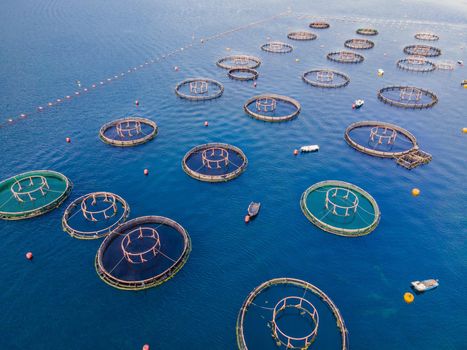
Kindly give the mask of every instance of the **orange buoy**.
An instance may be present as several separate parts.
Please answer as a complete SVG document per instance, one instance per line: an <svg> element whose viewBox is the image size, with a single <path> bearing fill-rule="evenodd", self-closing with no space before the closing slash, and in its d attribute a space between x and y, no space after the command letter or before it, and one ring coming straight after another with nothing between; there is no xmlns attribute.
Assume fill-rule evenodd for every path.
<svg viewBox="0 0 467 350"><path fill-rule="evenodd" d="M206 127L209 125L208 121L205 121L204 124L205 128Z"/></svg>
<svg viewBox="0 0 467 350"><path fill-rule="evenodd" d="M149 170L148 169L144 169L144 175L148 175L149 174Z"/></svg>
<svg viewBox="0 0 467 350"><path fill-rule="evenodd" d="M142 350L150 350L150 346L148 344L144 344L146 345L143 345Z"/></svg>
<svg viewBox="0 0 467 350"><path fill-rule="evenodd" d="M250 219L250 216L248 215L246 215L244 219L245 223L249 223Z"/></svg>
<svg viewBox="0 0 467 350"><path fill-rule="evenodd" d="M28 260L32 260L33 259L33 255L32 252L27 252L26 255L25 255Z"/></svg>
<svg viewBox="0 0 467 350"><path fill-rule="evenodd" d="M135 100L135 105L138 106L139 106L139 100Z"/></svg>
<svg viewBox="0 0 467 350"><path fill-rule="evenodd" d="M421 191L417 188L413 188L411 192L414 197L420 196L419 195Z"/></svg>
<svg viewBox="0 0 467 350"><path fill-rule="evenodd" d="M293 152L293 153L295 156L299 154L299 152L296 148Z"/></svg>
<svg viewBox="0 0 467 350"><path fill-rule="evenodd" d="M411 293L409 292L405 292L403 298L404 296L404 301L408 304L412 303L414 300L414 295Z"/></svg>
<svg viewBox="0 0 467 350"><path fill-rule="evenodd" d="M71 140L68 136L66 139L67 144L68 143L72 142L71 141Z"/></svg>

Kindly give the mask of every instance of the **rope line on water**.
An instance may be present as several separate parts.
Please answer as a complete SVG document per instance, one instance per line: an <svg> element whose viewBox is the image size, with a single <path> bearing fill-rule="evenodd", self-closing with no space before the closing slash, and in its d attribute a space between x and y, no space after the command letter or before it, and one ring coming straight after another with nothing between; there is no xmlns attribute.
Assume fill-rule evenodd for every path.
<svg viewBox="0 0 467 350"><path fill-rule="evenodd" d="M157 56L151 59L147 59L144 63L131 67L124 71L116 74L110 77L91 84L86 87L82 87L73 93L69 94L64 97L57 98L43 105L38 106L34 111L24 112L14 117L10 117L4 122L0 124L0 129L10 125L12 125L33 115L45 112L50 108L80 96L116 80L120 80L124 77L141 69L164 60L171 56L193 47L202 45L211 40L217 39L260 24L273 20L290 13L289 11L285 11L265 19L257 21L222 32L200 39L199 43L196 44L192 42L180 48L172 50L168 53Z"/></svg>

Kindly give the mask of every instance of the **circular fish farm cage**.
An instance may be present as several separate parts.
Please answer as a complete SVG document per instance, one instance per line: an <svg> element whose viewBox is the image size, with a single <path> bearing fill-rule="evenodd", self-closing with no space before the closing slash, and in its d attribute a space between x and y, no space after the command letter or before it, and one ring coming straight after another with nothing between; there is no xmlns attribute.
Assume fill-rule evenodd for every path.
<svg viewBox="0 0 467 350"><path fill-rule="evenodd" d="M404 108L421 109L433 107L438 102L438 98L435 93L425 89L411 86L389 86L381 89L377 92L378 99L387 104L398 107Z"/></svg>
<svg viewBox="0 0 467 350"><path fill-rule="evenodd" d="M307 218L315 225L319 228L327 232L338 235L348 237L356 237L366 235L372 232L378 225L380 218L380 213L378 205L371 195L362 189L352 184L341 181L328 180L314 184L303 193L300 202L302 211Z"/></svg>
<svg viewBox="0 0 467 350"><path fill-rule="evenodd" d="M186 230L178 223L168 218L160 216L144 216L126 222L119 226L109 235L103 241L96 255L95 264L96 272L103 281L113 287L124 290L140 290L150 288L161 284L174 276L185 264L191 251L191 240Z"/></svg>
<svg viewBox="0 0 467 350"><path fill-rule="evenodd" d="M250 116L256 119L268 122L282 122L291 120L297 117L301 109L300 103L296 100L290 97L274 94L265 94L254 96L247 100L244 105L244 111Z"/></svg>
<svg viewBox="0 0 467 350"><path fill-rule="evenodd" d="M420 33L416 33L414 36L416 39L426 41L437 41L439 40L439 36L435 34L426 32L422 32Z"/></svg>
<svg viewBox="0 0 467 350"><path fill-rule="evenodd" d="M371 28L360 28L356 30L356 33L360 35L373 36L374 36L378 34L378 30Z"/></svg>
<svg viewBox="0 0 467 350"><path fill-rule="evenodd" d="M316 22L311 22L309 25L310 28L319 29L325 29L330 28L330 24L328 22L320 21L314 21Z"/></svg>
<svg viewBox="0 0 467 350"><path fill-rule="evenodd" d="M403 51L405 54L417 56L434 57L440 56L441 54L441 49L432 46L424 45L410 45L405 47L404 47Z"/></svg>
<svg viewBox="0 0 467 350"><path fill-rule="evenodd" d="M272 53L289 53L293 51L293 46L286 43L275 41L261 45L261 50Z"/></svg>
<svg viewBox="0 0 467 350"><path fill-rule="evenodd" d="M351 63L355 64L360 63L364 61L364 56L353 52L347 51L339 51L337 52L332 52L327 54L327 59L335 62L342 63Z"/></svg>
<svg viewBox="0 0 467 350"><path fill-rule="evenodd" d="M350 83L350 78L346 75L340 72L332 70L326 69L318 69L305 72L302 76L303 81L310 85L317 87L324 88L338 88L346 86Z"/></svg>
<svg viewBox="0 0 467 350"><path fill-rule="evenodd" d="M344 46L351 49L369 49L373 48L375 44L374 43L373 41L365 39L349 39L344 42Z"/></svg>
<svg viewBox="0 0 467 350"><path fill-rule="evenodd" d="M228 77L235 80L246 81L256 80L257 79L259 74L258 73L255 69L243 68L233 68L228 71Z"/></svg>
<svg viewBox="0 0 467 350"><path fill-rule="evenodd" d="M16 175L0 182L0 219L9 220L17 220L35 217L51 211L61 205L68 196L72 189L72 183L67 177L60 173L48 170L35 170Z"/></svg>
<svg viewBox="0 0 467 350"><path fill-rule="evenodd" d="M129 214L130 210L128 205L124 199L117 195L109 192L93 192L77 199L70 204L65 211L62 220L62 228L71 236L80 239L97 239L109 235L121 224L126 220Z"/></svg>
<svg viewBox="0 0 467 350"><path fill-rule="evenodd" d="M101 128L99 132L99 137L103 142L113 146L129 147L143 144L155 138L158 132L158 125L153 121L145 118L135 117L128 117L126 118L118 119L105 124Z"/></svg>
<svg viewBox="0 0 467 350"><path fill-rule="evenodd" d="M303 41L309 41L317 39L317 35L311 32L307 31L297 31L295 32L290 32L287 36L288 38L292 40Z"/></svg>
<svg viewBox="0 0 467 350"><path fill-rule="evenodd" d="M293 278L275 278L263 283L251 291L243 303L237 318L236 331L237 345L240 350L257 349L307 349L315 342L319 348L320 337L318 333L319 327L326 330L321 337L330 337L335 346L345 350L349 349L348 331L340 311L331 299L319 288L305 281ZM329 331L326 327L334 327L338 325L336 334ZM326 322L320 323L320 314L325 316Z"/></svg>
<svg viewBox="0 0 467 350"><path fill-rule="evenodd" d="M408 56L410 57L399 59L396 63L397 67L404 70L418 72L430 72L436 70L436 64L428 60L423 56Z"/></svg>
<svg viewBox="0 0 467 350"><path fill-rule="evenodd" d="M228 144L218 143L210 143L197 146L187 152L182 161L182 168L188 175L198 180L208 182L223 182L231 180L241 175L248 165L248 161L246 156L241 149Z"/></svg>
<svg viewBox="0 0 467 350"><path fill-rule="evenodd" d="M261 62L259 58L253 56L243 55L231 55L233 56L228 56L220 59L216 62L217 66L221 68L231 70L229 69L242 68L254 69L260 66Z"/></svg>
<svg viewBox="0 0 467 350"><path fill-rule="evenodd" d="M186 99L194 101L198 101L216 99L222 95L224 90L224 86L219 82L215 80L207 78L191 78L182 81L176 85L175 92L180 98Z"/></svg>
<svg viewBox="0 0 467 350"><path fill-rule="evenodd" d="M348 144L356 150L371 156L383 158L393 158L400 165L410 169L420 165L430 162L432 158L430 154L420 150L416 137L404 128L393 124L377 121L361 121L350 124L345 131L345 139Z"/></svg>

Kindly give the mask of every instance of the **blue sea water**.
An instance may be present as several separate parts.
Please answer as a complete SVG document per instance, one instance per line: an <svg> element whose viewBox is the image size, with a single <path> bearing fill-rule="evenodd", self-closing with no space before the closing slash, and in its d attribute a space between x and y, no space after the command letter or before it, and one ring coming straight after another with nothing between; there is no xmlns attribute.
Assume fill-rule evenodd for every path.
<svg viewBox="0 0 467 350"><path fill-rule="evenodd" d="M444 51L436 61L466 59L467 3L459 1L356 1L351 3L259 1L134 1L6 0L0 4L0 125L0 179L34 169L52 169L63 173L75 183L70 198L57 210L35 219L0 223L0 349L140 349L146 342L156 349L236 349L235 322L242 301L254 287L268 279L283 276L301 278L323 289L339 307L349 329L350 346L354 349L464 349L467 338L466 266L466 136L460 131L466 124L467 91L458 84L467 77L466 68L421 74L398 70L395 64L417 31L433 31L442 38L433 44ZM125 292L109 287L98 278L93 263L100 241L78 241L61 230L61 215L70 201L92 191L113 191L128 200L132 218L144 215L162 215L174 219L188 230L194 248L186 265L173 279L158 287L142 292ZM300 211L299 198L308 186L327 179L349 181L369 192L378 203L382 214L380 225L367 237L348 239L329 234L312 225ZM348 146L342 136L349 123L361 120L381 120L403 126L416 136L422 149L433 155L433 162L409 172L391 161L363 155ZM181 168L181 158L191 147L208 142L226 142L241 148L249 159L248 169L236 180L220 184L203 183L188 177ZM105 122L133 114L153 119L159 126L159 135L147 145L122 149L108 146L98 139L98 130ZM253 95L269 92L291 96L301 103L303 109L296 120L279 124L262 123L243 114L243 103ZM390 84L410 84L436 91L440 102L430 110L404 110L382 104L376 97L376 90ZM370 38L377 45L364 53L363 64L347 65L326 61L325 53L342 49L345 40L356 37L355 30L366 25L378 28L380 35ZM201 75L220 81L226 87L221 99L198 103L177 99L173 89L180 80ZM239 53L261 57L258 86L231 80L214 63L223 56ZM300 77L304 71L325 67L341 71L352 77L349 86L339 89L317 89L305 84ZM405 304L402 297L412 279L440 278L440 288ZM292 30L308 29L309 21L326 17L332 28L318 31L317 41L291 42L285 36ZM318 349L338 349L332 322L323 308L322 340L315 344ZM265 53L258 48L269 39L287 41L295 47L293 53L281 55ZM78 91L76 80L86 87L96 84L100 87L38 113L35 108ZM200 39L276 15L293 5L291 14L200 43ZM259 218L245 226L243 219L250 200L263 202ZM320 144L320 152L293 157L292 150L304 144ZM144 65L148 61L191 43L197 44L154 64ZM140 65L144 67L111 82L106 79ZM359 111L349 108L356 98L364 98L366 104ZM422 190L416 199L409 192L415 186ZM36 257L30 262L23 257L28 250ZM385 77L376 77L379 67L385 70ZM254 348L275 348L270 342ZM20 113L28 113L28 118L17 120ZM151 175L142 175L146 167Z"/></svg>

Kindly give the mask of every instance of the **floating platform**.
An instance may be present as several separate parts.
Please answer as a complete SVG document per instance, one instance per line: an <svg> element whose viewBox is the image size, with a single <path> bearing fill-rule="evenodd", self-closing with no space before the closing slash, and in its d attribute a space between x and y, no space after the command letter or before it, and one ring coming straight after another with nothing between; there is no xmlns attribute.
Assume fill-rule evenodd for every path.
<svg viewBox="0 0 467 350"><path fill-rule="evenodd" d="M61 173L49 170L35 170L16 175L0 182L0 219L9 220L17 220L30 218L42 215L60 206L70 193L72 189L73 185L69 179Z"/></svg>
<svg viewBox="0 0 467 350"><path fill-rule="evenodd" d="M315 225L319 228L327 232L338 235L348 237L356 237L366 235L372 232L377 226L380 220L381 215L377 203L371 195L362 189L352 184L345 182L333 180L329 180L316 183L307 189L302 195L300 202L301 209L305 216Z"/></svg>
<svg viewBox="0 0 467 350"><path fill-rule="evenodd" d="M197 146L187 152L182 161L182 168L188 175L198 180L208 182L225 182L233 179L239 176L246 170L248 163L247 156L238 148L229 144L217 143L210 143Z"/></svg>
<svg viewBox="0 0 467 350"><path fill-rule="evenodd" d="M293 46L286 43L281 42L277 41L271 41L261 46L261 50L272 53L281 53L279 54L289 53L293 51Z"/></svg>
<svg viewBox="0 0 467 350"><path fill-rule="evenodd" d="M328 22L320 21L314 21L316 22L311 22L309 25L310 28L319 29L326 29L330 28L330 24Z"/></svg>
<svg viewBox="0 0 467 350"><path fill-rule="evenodd" d="M257 71L255 69L245 68L233 68L228 71L228 77L234 80L244 81L248 81L255 80L257 79L259 75Z"/></svg>
<svg viewBox="0 0 467 350"><path fill-rule="evenodd" d="M99 132L99 137L103 142L113 146L128 147L136 146L148 142L156 137L158 132L158 125L153 121L145 118L135 117L135 116L118 119L107 123L102 126Z"/></svg>
<svg viewBox="0 0 467 350"><path fill-rule="evenodd" d="M191 78L182 81L176 85L175 90L176 95L183 99L187 99L193 101L203 101L210 100L218 98L222 96L224 90L224 86L219 82L215 80L207 78Z"/></svg>
<svg viewBox="0 0 467 350"><path fill-rule="evenodd" d="M245 55L233 55L231 56L223 57L216 62L216 65L221 68L231 70L229 69L242 68L255 69L259 67L261 63L261 61L258 57Z"/></svg>
<svg viewBox="0 0 467 350"><path fill-rule="evenodd" d="M342 63L349 63L353 64L362 63L365 59L363 55L358 54L354 52L348 51L338 51L334 52L331 52L326 55L327 59L335 62Z"/></svg>
<svg viewBox="0 0 467 350"><path fill-rule="evenodd" d="M422 72L422 73L434 71L437 67L435 63L428 60L423 56L409 56L411 57L399 59L396 63L397 67L403 70L411 71L416 72Z"/></svg>
<svg viewBox="0 0 467 350"><path fill-rule="evenodd" d="M126 222L105 238L98 251L95 260L95 266L98 276L107 284L120 290L140 290L150 288L161 284L173 277L185 265L191 251L191 240L186 230L178 223L168 218L160 216L144 216Z"/></svg>
<svg viewBox="0 0 467 350"><path fill-rule="evenodd" d="M315 87L324 88L339 88L347 86L350 82L350 78L345 74L334 70L326 69L316 69L305 72L302 76L304 82Z"/></svg>
<svg viewBox="0 0 467 350"><path fill-rule="evenodd" d="M299 102L291 97L274 94L265 94L254 96L247 100L243 106L245 113L254 118L260 120L267 122L282 122L289 121L297 117L301 110L301 106Z"/></svg>
<svg viewBox="0 0 467 350"><path fill-rule="evenodd" d="M410 86L388 86L381 89L377 92L377 96L380 101L393 106L410 109L421 109L430 108L438 103L438 98L435 93L426 89Z"/></svg>
<svg viewBox="0 0 467 350"><path fill-rule="evenodd" d="M62 220L62 227L70 236L80 239L96 239L104 237L110 234L127 219L130 209L126 201L118 195L108 192L94 192L78 198L71 203L65 210Z"/></svg>
<svg viewBox="0 0 467 350"><path fill-rule="evenodd" d="M365 39L349 39L344 42L344 46L348 48L353 49L367 50L373 48L375 45L373 41Z"/></svg>
<svg viewBox="0 0 467 350"><path fill-rule="evenodd" d="M378 30L377 30L373 28L360 28L356 30L356 33L360 35L370 36L374 36L378 34Z"/></svg>
<svg viewBox="0 0 467 350"><path fill-rule="evenodd" d="M440 56L441 54L441 49L432 46L424 45L409 45L405 47L404 47L403 51L405 54L418 56L433 57Z"/></svg>
<svg viewBox="0 0 467 350"><path fill-rule="evenodd" d="M297 31L295 32L290 32L287 36L288 38L292 40L303 41L309 41L317 39L317 35L311 32L307 31Z"/></svg>
<svg viewBox="0 0 467 350"><path fill-rule="evenodd" d="M421 33L417 33L414 35L415 39L426 41L437 41L439 40L439 36L435 34L426 32L419 32Z"/></svg>
<svg viewBox="0 0 467 350"><path fill-rule="evenodd" d="M237 319L236 328L237 345L240 350L248 350L252 342L250 337L255 336L255 345L260 335L267 345L275 346L269 342L272 337L276 346L287 349L308 349L318 335L319 321L318 311L314 304L322 302L330 311L335 318L340 337L341 350L349 350L349 333L341 313L329 296L313 284L298 279L285 277L268 280L251 291L241 306ZM301 336L290 334L290 326L287 330L281 326L287 323L286 317L290 323L295 319L303 318L307 325L307 331ZM262 320L259 324L265 328L255 329L253 335L248 333L248 326L255 316ZM282 318L281 322L277 321Z"/></svg>

